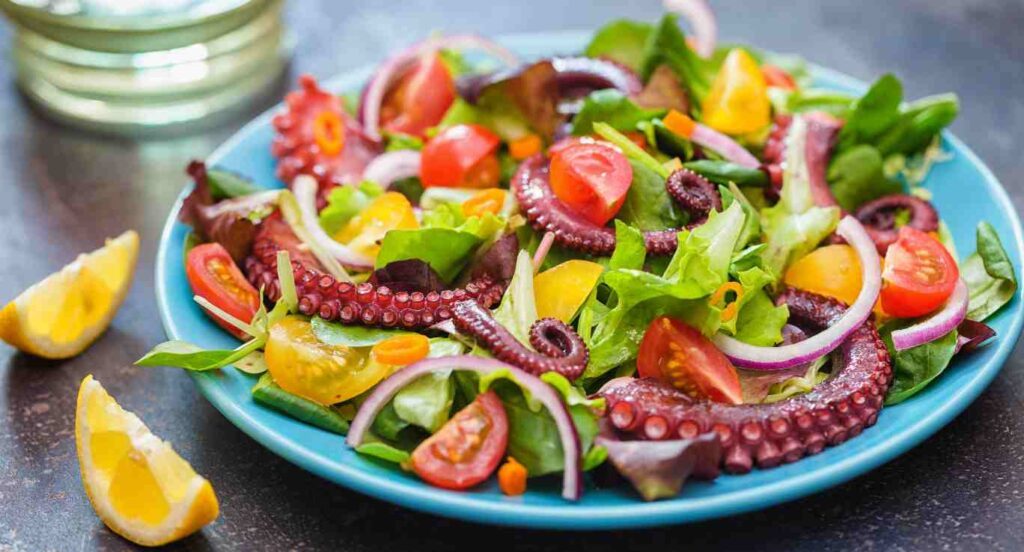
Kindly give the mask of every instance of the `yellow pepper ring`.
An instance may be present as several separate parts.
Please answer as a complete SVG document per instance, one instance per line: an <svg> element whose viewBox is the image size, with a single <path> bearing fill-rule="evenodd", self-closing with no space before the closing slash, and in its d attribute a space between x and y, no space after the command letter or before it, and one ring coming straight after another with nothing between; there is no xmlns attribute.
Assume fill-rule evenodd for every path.
<svg viewBox="0 0 1024 552"><path fill-rule="evenodd" d="M313 128L314 137L317 144L323 153L329 156L334 156L338 154L343 150L345 143L345 127L340 117L336 112L330 111L323 111L317 115L314 121Z"/></svg>
<svg viewBox="0 0 1024 552"><path fill-rule="evenodd" d="M719 287L712 295L710 299L710 303L715 306L724 306L721 316L721 320L727 322L733 320L738 314L739 303L744 293L742 286L736 282L726 282ZM732 292L736 295L734 299L726 304L726 296L728 292Z"/></svg>

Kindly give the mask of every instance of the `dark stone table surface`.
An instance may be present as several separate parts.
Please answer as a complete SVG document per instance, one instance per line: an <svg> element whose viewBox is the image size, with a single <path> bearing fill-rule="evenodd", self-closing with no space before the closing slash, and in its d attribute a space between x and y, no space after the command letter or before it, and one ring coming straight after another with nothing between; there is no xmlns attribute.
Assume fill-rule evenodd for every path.
<svg viewBox="0 0 1024 552"><path fill-rule="evenodd" d="M535 531L472 525L411 512L327 483L268 452L229 423L201 397L185 373L169 369L138 369L130 363L164 337L155 303L153 265L161 225L182 185L185 161L208 154L248 118L276 102L269 100L221 127L183 138L137 141L103 138L60 127L39 117L15 90L10 61L0 61L0 300L6 301L30 284L126 228L137 228L143 241L135 285L109 331L81 357L63 362L46 362L0 346L0 550L124 549L131 546L107 530L94 514L81 489L73 441L75 391L84 375L91 373L213 482L223 506L219 520L177 547L255 550L318 549L366 551L516 548L523 550L701 550L706 549L853 550L1024 549L1024 369L1024 361L1014 355L990 388L952 424L914 450L867 475L818 495L744 516L673 528L584 534ZM901 76L910 97L950 90L959 94L964 108L953 129L987 162L1008 189L1018 209L1024 204L1024 157L1018 149L1024 136L1024 5L1018 0L714 0L725 39L742 39L779 51L791 51L866 80L889 70ZM309 72L323 78L380 58L389 50L436 29L497 33L592 28L615 16L656 19L661 7L654 1L600 0L453 1L407 0L377 1L290 0L287 14L299 40L292 73ZM10 28L0 25L0 45L9 53Z"/></svg>

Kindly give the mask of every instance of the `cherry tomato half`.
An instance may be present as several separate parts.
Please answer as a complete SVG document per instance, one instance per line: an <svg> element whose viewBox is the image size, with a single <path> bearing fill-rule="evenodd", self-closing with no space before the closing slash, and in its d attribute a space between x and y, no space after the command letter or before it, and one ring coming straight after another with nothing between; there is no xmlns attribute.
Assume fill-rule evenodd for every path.
<svg viewBox="0 0 1024 552"><path fill-rule="evenodd" d="M492 390L477 396L476 400L458 412L433 435L425 440L414 450L411 460L413 470L423 479L433 485L444 488L458 490L469 488L486 480L495 469L504 455L508 438L508 421L502 402Z"/></svg>
<svg viewBox="0 0 1024 552"><path fill-rule="evenodd" d="M652 377L667 383L691 396L729 404L742 404L742 392L736 370L728 359L711 342L698 331L682 322L662 315L652 321L645 333L639 349L637 365L641 377Z"/></svg>
<svg viewBox="0 0 1024 552"><path fill-rule="evenodd" d="M382 126L387 131L404 133L422 137L427 129L437 125L442 119L455 99L455 86L452 78L437 52L420 58L415 65L386 96L381 111Z"/></svg>
<svg viewBox="0 0 1024 552"><path fill-rule="evenodd" d="M882 307L888 315L901 318L919 317L937 310L951 295L959 278L959 270L956 263L946 249L939 241L925 233L904 225L900 230L897 242L890 246L885 257L881 298Z"/></svg>
<svg viewBox="0 0 1024 552"><path fill-rule="evenodd" d="M245 278L225 248L218 243L207 243L195 246L188 253L185 267L187 278L193 292L222 310L245 323L251 322L259 306L258 292ZM222 327L240 339L249 339L246 334L211 313L206 313Z"/></svg>
<svg viewBox="0 0 1024 552"><path fill-rule="evenodd" d="M331 345L320 341L314 333L310 321L302 316L290 315L273 325L270 329L264 352L264 356L269 372L276 383L284 390L324 405L336 404L361 394L375 385L391 373L393 366L373 361L365 349L340 345Z"/></svg>
<svg viewBox="0 0 1024 552"><path fill-rule="evenodd" d="M422 150L420 175L423 187L450 187L483 188L497 186L500 176L500 165L495 153L500 143L500 138L483 126L473 124L469 125L462 124L447 128L431 139Z"/></svg>
<svg viewBox="0 0 1024 552"><path fill-rule="evenodd" d="M633 174L631 165L621 152L598 143L591 144L579 143L559 149L552 156L550 168L550 182L552 190L559 199L589 221L602 226L612 219L622 206L632 181Z"/></svg>
<svg viewBox="0 0 1024 552"><path fill-rule="evenodd" d="M765 64L760 68L766 82L767 86L779 88L786 90L796 90L796 81L788 72L775 65Z"/></svg>

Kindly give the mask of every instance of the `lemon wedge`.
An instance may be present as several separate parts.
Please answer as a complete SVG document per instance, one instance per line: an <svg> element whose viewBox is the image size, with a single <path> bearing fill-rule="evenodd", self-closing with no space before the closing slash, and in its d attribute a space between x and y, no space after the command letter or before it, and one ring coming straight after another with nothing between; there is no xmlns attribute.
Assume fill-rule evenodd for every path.
<svg viewBox="0 0 1024 552"><path fill-rule="evenodd" d="M137 416L123 409L90 374L83 379L78 394L75 425L76 447L84 489L98 516L112 531L137 544L156 547L192 534L218 517L219 506L211 484L201 476L165 442L154 435Z"/></svg>
<svg viewBox="0 0 1024 552"><path fill-rule="evenodd" d="M75 356L84 350L107 328L126 295L132 281L138 253L139 237L135 231L127 231L116 238L107 240L105 246L91 253L81 255L72 263L24 291L0 311L0 338L19 350L43 357L57 359Z"/></svg>

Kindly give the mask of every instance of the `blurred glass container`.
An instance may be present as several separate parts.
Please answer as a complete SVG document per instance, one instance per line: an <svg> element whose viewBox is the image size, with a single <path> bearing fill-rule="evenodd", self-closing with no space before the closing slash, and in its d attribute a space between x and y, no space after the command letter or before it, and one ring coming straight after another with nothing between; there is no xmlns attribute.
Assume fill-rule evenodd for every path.
<svg viewBox="0 0 1024 552"><path fill-rule="evenodd" d="M19 84L26 96L55 118L88 129L127 135L139 135L216 123L270 91L290 59L293 43L282 25L282 0L0 0L0 7L14 24L15 34L11 52Z"/></svg>

